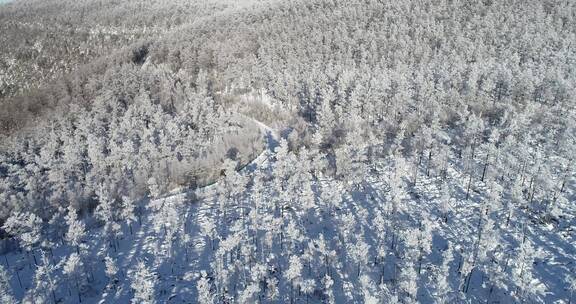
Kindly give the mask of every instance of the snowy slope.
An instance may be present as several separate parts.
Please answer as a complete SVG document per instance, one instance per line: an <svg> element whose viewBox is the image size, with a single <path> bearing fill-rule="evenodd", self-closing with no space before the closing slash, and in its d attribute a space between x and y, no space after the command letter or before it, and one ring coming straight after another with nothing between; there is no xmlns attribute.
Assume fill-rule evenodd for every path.
<svg viewBox="0 0 576 304"><path fill-rule="evenodd" d="M277 302L326 302L332 297L337 303L360 302L379 298L386 303L393 300L396 291L405 289L396 283L405 276L406 267L413 267L422 274L414 283L420 286L415 302L433 303L438 301L437 279L449 244L454 256L448 267L447 287L455 293L466 285L466 273L460 271L465 260L474 255L479 211L488 198L484 195L487 185L478 182L470 199L464 199L466 185L457 167L449 167L446 179L455 199L449 202L449 216L447 222L442 213L442 191L438 177L420 172L418 184L410 189L408 181L402 180L400 186L411 190L399 192L399 197L393 198L392 177L404 169L390 159L380 163L377 169L364 177L365 183L360 189L329 179L317 179L312 185L317 205L308 212L292 208L281 211L274 208L268 211L250 198L251 192L227 206L229 212L222 222L221 202L226 182L222 181L204 188L172 194L144 203L146 208L140 223L134 224L133 232L124 224L116 249L105 241L104 232L100 227L89 232L82 256L87 283L80 290L82 303L128 303L133 296L128 271L143 261L158 280L154 287L156 303L197 303L199 295L196 287L202 274L213 284L218 276L217 259L221 258L219 249L236 246L242 241L233 237L243 223L249 227L255 208L260 210L263 222L269 216L287 219L279 230L254 232L264 238L267 233L296 234L279 244L272 245L267 254L254 252L258 261L267 263L264 272L280 281ZM516 216L507 224L495 213L484 218L494 220L494 229L509 229L513 234L501 234L502 239L492 239L486 246L519 242L523 236L542 251L534 261L534 271L529 283L535 291L536 302L561 303L570 296L565 282L554 279L570 276L576 256L574 233L568 230L564 232L547 225L530 225L523 229L522 219L536 221L528 215ZM469 287L462 299L452 298L451 302L482 302L489 298L507 303L513 302L512 293L517 291L494 285L484 275L490 265L490 258L471 271ZM293 254L285 252L287 247L304 258L319 248L319 239L329 248L330 266L304 264L302 271L315 286L307 294L291 289L285 280ZM18 298L23 298L25 292L32 288L35 266L32 258L25 253L13 252L2 257L12 275L17 273L22 284L22 289L16 275L12 277L11 284ZM280 139L277 131L256 121L265 135L268 148L239 173L239 177L269 172L275 168ZM231 281L236 279L238 291L228 290L229 295L238 292L239 299L246 295L240 291L250 285L251 278L263 264L234 264L227 265ZM54 294L58 302L75 303L79 301L74 285L59 269L54 278L59 284ZM156 209L159 204L179 206L177 216L181 226L172 239L168 237L172 222ZM502 250L503 276L514 276L517 249ZM114 284L104 273L106 256L113 257L120 271ZM60 245L53 252L53 261L60 261L74 249ZM354 246L364 246L368 257L359 265L352 257L358 254ZM320 274L331 275L333 292L329 297ZM387 218L389 228L384 236L379 234L380 216ZM341 201L329 207L322 207L330 193L334 197L341 196ZM418 260L410 260L406 255L423 250ZM208 237L207 226L217 230L219 237ZM430 249L416 245L430 237ZM412 249L409 244L411 235L418 236ZM267 291L264 280L258 290ZM424 225L430 234L420 234ZM212 285L211 292L216 293L217 287ZM298 288L305 289L304 280ZM392 218L396 207L397 218ZM246 296L248 302L256 299Z"/></svg>

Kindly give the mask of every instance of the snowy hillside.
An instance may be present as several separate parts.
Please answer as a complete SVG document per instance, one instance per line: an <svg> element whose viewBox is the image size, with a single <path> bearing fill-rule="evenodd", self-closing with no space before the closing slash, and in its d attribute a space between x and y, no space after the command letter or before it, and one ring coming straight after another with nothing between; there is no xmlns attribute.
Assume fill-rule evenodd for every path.
<svg viewBox="0 0 576 304"><path fill-rule="evenodd" d="M0 7L0 184L0 303L564 303L576 302L576 181L574 167L576 147L576 1L379 1L375 0L207 1L20 0Z"/></svg>
<svg viewBox="0 0 576 304"><path fill-rule="evenodd" d="M515 204L522 204L507 197L497 183L473 182L471 196L466 200L467 180L455 165L448 162L444 171L425 172L428 164L424 162L417 173L416 185L402 176L413 176L403 157L380 160L358 180L339 181L309 174L311 167L327 165L303 150L298 156L289 152L286 141L278 138L277 132L260 123L269 148L241 171L228 170L224 180L205 188L166 194L142 203L142 211L125 223L108 223L103 227L85 231L73 231L74 219L68 218L67 240L79 236L79 256L71 246L54 245L54 249L6 254L3 259L15 276L10 281L15 297L22 298L26 293L30 302L101 303L124 303L135 297L137 302L153 299L160 303L229 302L363 302L386 303L409 299L425 303L440 302L491 301L511 302L523 298L548 303L569 299L574 287L571 270L576 257L573 229L575 222L573 205L560 205L563 223L545 222Z"/></svg>

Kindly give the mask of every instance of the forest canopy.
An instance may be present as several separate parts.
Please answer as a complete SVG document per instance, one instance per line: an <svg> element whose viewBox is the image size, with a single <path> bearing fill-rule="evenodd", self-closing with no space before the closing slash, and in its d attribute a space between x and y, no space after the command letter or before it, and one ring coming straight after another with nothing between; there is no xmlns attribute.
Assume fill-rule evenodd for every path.
<svg viewBox="0 0 576 304"><path fill-rule="evenodd" d="M451 303L473 301L569 303L576 285L574 275L576 209L574 174L576 143L576 2L559 0L533 1L479 1L293 0L289 1L23 0L0 5L0 235L18 240L18 247L34 259L46 257L44 262L35 261L36 273L52 264L63 280L79 281L76 286L54 287L50 298L68 300L74 288L79 299L90 294L88 286L112 288L127 284L119 294L135 302L166 301L169 282L191 280L196 288L190 293L199 302L352 302ZM133 228L162 244L149 260L129 261L111 257L137 241ZM83 225L95 222L93 232L106 241L103 248L95 248ZM204 246L197 265L187 265L197 237ZM38 293L20 291L16 298L34 299ZM21 271L6 260L8 274ZM98 269L106 268L106 279L98 280ZM112 269L131 268L121 276ZM89 262L90 255L98 255L100 262Z"/></svg>

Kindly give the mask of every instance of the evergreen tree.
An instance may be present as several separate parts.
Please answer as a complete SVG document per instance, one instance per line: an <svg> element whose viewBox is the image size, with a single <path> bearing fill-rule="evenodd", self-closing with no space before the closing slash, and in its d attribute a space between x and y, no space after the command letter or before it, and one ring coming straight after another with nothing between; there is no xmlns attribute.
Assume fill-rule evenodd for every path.
<svg viewBox="0 0 576 304"><path fill-rule="evenodd" d="M100 187L97 192L99 199L99 203L95 211L95 217L104 223L104 232L108 239L110 246L114 248L115 251L117 251L117 239L121 232L121 226L118 224L117 219L118 210L114 200L112 200L106 190L102 187Z"/></svg>
<svg viewBox="0 0 576 304"><path fill-rule="evenodd" d="M80 254L80 249L83 245L82 243L84 240L86 234L86 230L85 225L82 221L78 219L77 210L71 206L68 207L68 212L65 218L68 225L68 229L65 237L71 246L75 246L77 254Z"/></svg>
<svg viewBox="0 0 576 304"><path fill-rule="evenodd" d="M538 279L534 277L533 268L535 259L544 257L541 250L534 247L530 240L526 240L519 246L516 258L513 262L513 266L512 275L517 287L514 297L519 301L525 301L541 294L545 292L545 287Z"/></svg>
<svg viewBox="0 0 576 304"><path fill-rule="evenodd" d="M118 275L119 271L119 269L114 258L109 257L111 256L106 256L105 259L105 273L109 280L108 286L115 288L119 281Z"/></svg>
<svg viewBox="0 0 576 304"><path fill-rule="evenodd" d="M439 303L452 303L454 300L454 293L450 284L451 263L453 262L454 258L453 250L449 242L447 247L443 253L443 259L442 264L438 270L436 275L436 279L434 283L435 287L435 291L434 295Z"/></svg>
<svg viewBox="0 0 576 304"><path fill-rule="evenodd" d="M129 271L128 275L131 281L130 285L134 293L132 299L132 303L142 303L151 304L156 302L155 296L155 286L157 282L156 275L150 271L143 261L139 261L134 268Z"/></svg>
<svg viewBox="0 0 576 304"><path fill-rule="evenodd" d="M130 232L131 236L133 233L132 222L133 224L136 220L137 211L136 209L136 205L135 201L128 196L123 196L122 199L122 206L121 217L126 223L129 227Z"/></svg>
<svg viewBox="0 0 576 304"><path fill-rule="evenodd" d="M57 303L56 292L58 285L58 281L56 277L56 272L58 267L52 264L47 256L42 252L41 265L38 266L34 275L34 286L32 290L31 290L33 302L49 302L49 298L54 302L52 303Z"/></svg>
<svg viewBox="0 0 576 304"><path fill-rule="evenodd" d="M301 262L301 259L297 256L291 256L289 261L289 265L288 268L284 274L284 276L290 283L291 291L292 289L291 295L291 299L293 299L294 294L293 287L297 285L299 285L301 279L303 266Z"/></svg>
<svg viewBox="0 0 576 304"><path fill-rule="evenodd" d="M62 265L63 272L68 278L69 289L71 284L76 287L78 302L82 303L82 297L83 289L85 285L85 273L84 264L80 255L74 252L67 257L67 259L63 261L63 267Z"/></svg>
<svg viewBox="0 0 576 304"><path fill-rule="evenodd" d="M213 297L210 290L210 283L208 277L207 279L207 274L205 271L201 271L201 276L197 283L198 298L198 302L202 304L209 304L214 302Z"/></svg>
<svg viewBox="0 0 576 304"><path fill-rule="evenodd" d="M2 228L7 232L15 236L19 241L21 247L26 250L28 256L32 251L32 256L35 264L38 265L36 256L32 250L41 242L42 236L41 232L43 223L41 219L33 213L25 212L27 213L16 213L7 219Z"/></svg>

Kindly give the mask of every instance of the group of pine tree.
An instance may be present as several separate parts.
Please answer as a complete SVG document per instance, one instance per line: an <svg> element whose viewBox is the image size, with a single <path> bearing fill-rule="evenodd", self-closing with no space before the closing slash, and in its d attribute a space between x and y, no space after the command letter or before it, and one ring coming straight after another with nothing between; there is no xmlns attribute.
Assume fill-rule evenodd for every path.
<svg viewBox="0 0 576 304"><path fill-rule="evenodd" d="M205 18L187 18L185 12L196 9L176 1L169 17L164 10L149 18L144 13L159 5L156 1L113 7L114 16L127 16L126 24L113 26L134 29L164 24L166 31L135 34L137 38L104 43L96 59L66 72L23 93L17 82L0 95L0 104L10 105L0 117L0 234L18 240L19 257L6 253L0 267L0 303L84 303L96 294L119 293L137 303L167 302L174 293L174 284L188 284L179 297L198 303L464 303L471 302L570 303L576 300L574 228L576 221L574 162L576 155L576 47L576 1L479 1L294 0L204 6ZM256 155L217 154L229 136L237 136L248 148L236 150L261 152L265 161L245 167ZM83 16L92 2L111 6L111 1L81 1L68 17L67 24L98 22ZM145 232L156 247L138 249L136 261L125 258ZM554 273L537 272L537 266L556 259L573 261L552 268ZM0 6L0 24L9 31L24 26L12 22ZM166 193L179 186L189 187L189 196L177 200ZM242 97L258 91L262 100L246 105ZM267 124L279 134L275 136L253 126L255 122ZM9 65L13 52L0 53L0 67ZM35 37L40 46L60 37ZM27 6L24 1L11 4L11 11ZM38 79L45 79L46 70L39 69ZM65 46L86 43L59 41ZM135 42L120 49L116 43Z"/></svg>

